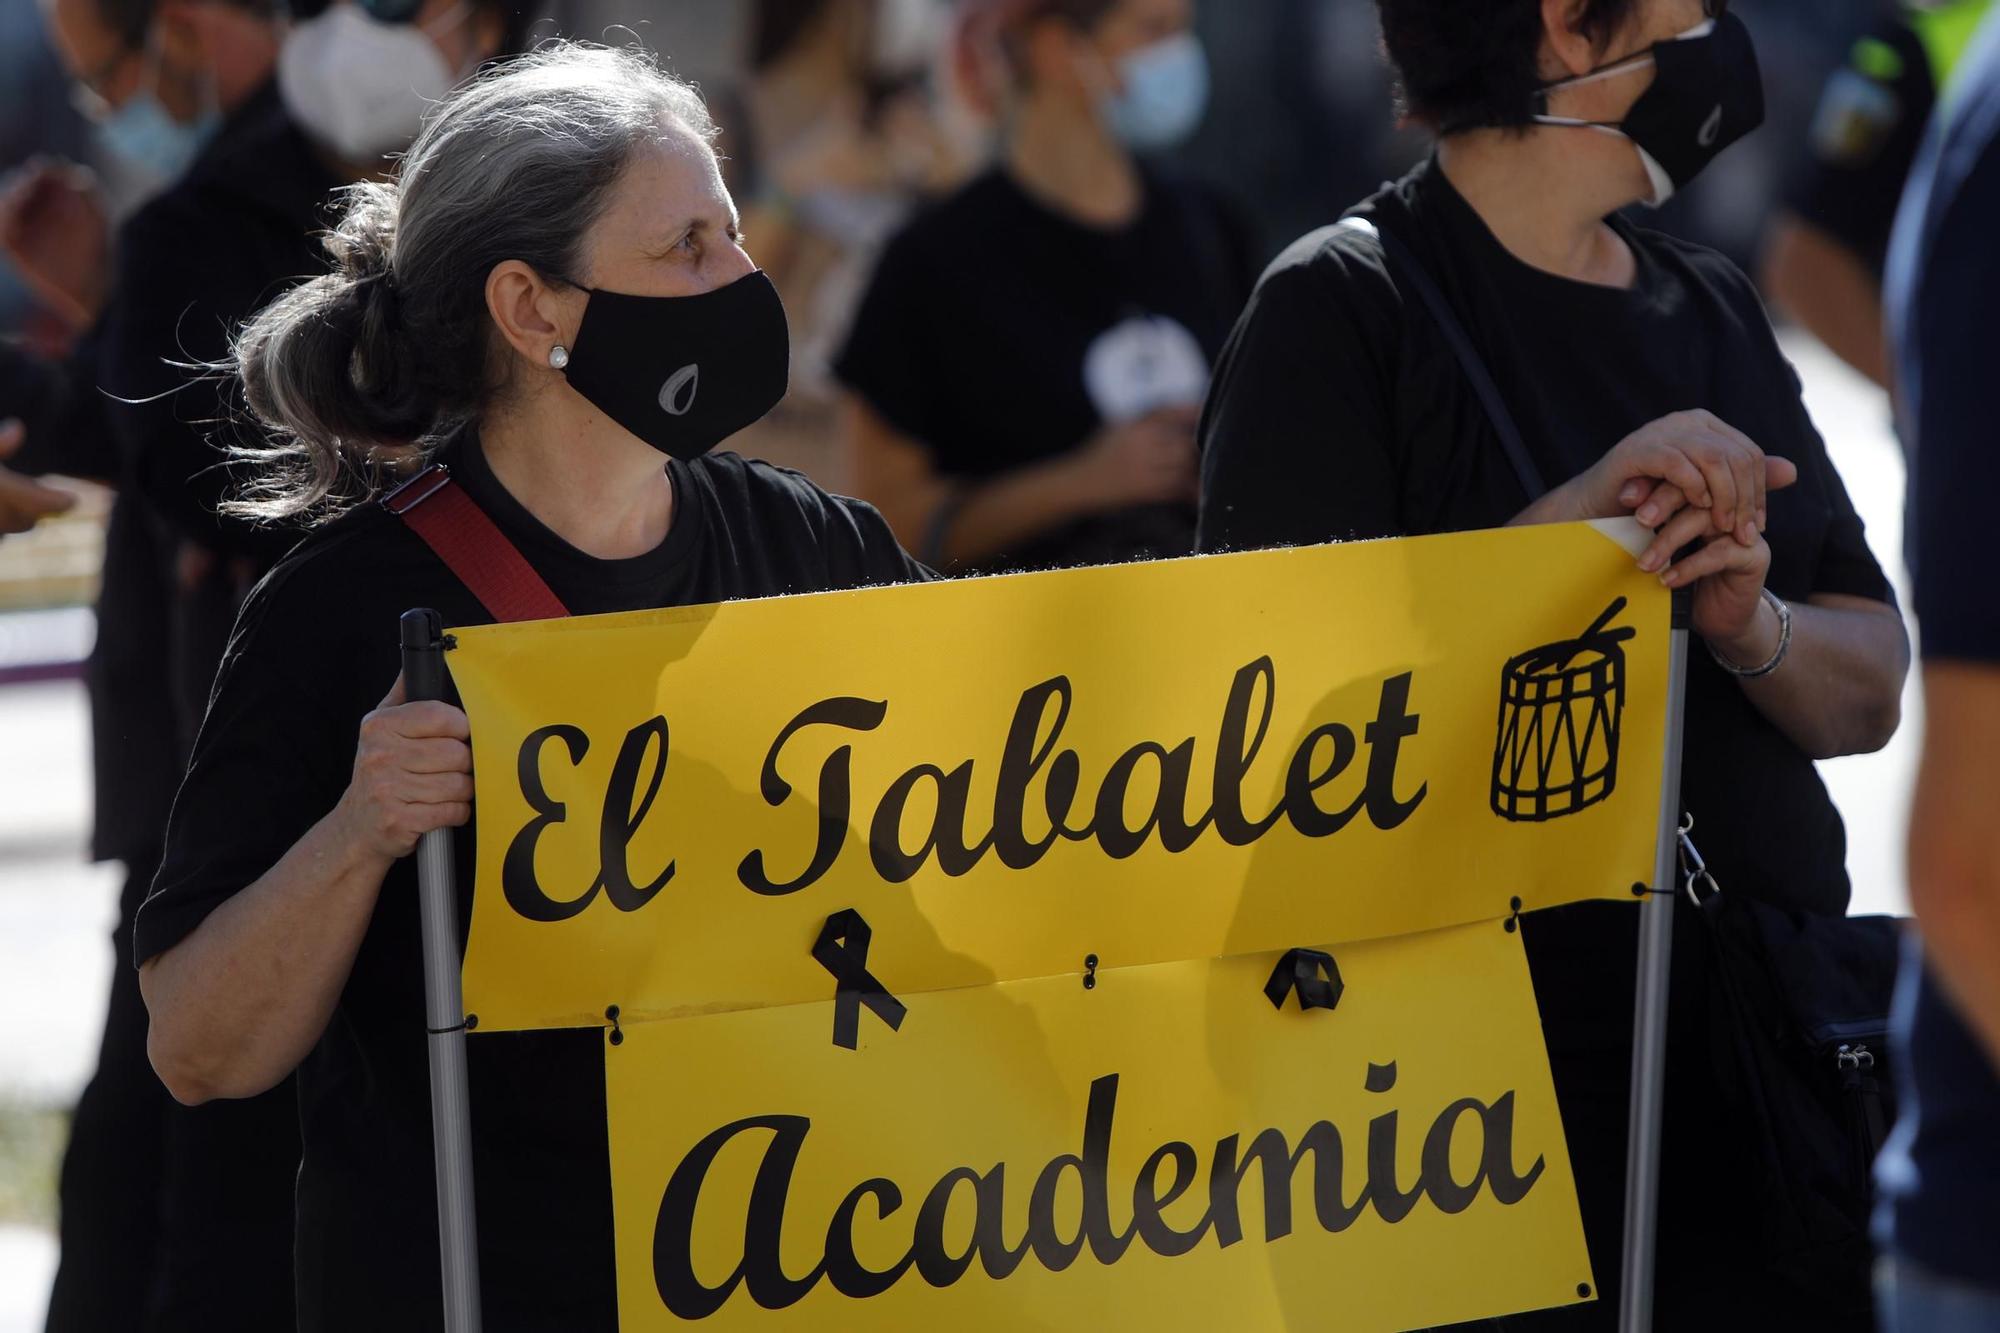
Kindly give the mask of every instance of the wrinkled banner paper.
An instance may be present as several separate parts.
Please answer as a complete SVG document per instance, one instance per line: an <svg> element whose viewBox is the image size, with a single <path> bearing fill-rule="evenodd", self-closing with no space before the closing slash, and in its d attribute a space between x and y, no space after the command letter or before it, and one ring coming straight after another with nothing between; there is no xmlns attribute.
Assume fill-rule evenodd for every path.
<svg viewBox="0 0 2000 1333"><path fill-rule="evenodd" d="M622 1326L1067 1328L1102 1317L1175 1326L1407 1328L1573 1302L1593 1289L1515 913L1587 898L1626 900L1650 876L1662 760L1669 597L1632 565L1630 525L1565 525L1234 555L460 630L448 661L473 724L478 874L463 984L479 1030L603 1026ZM1313 1009L1276 985L1302 947L1328 955Z"/></svg>

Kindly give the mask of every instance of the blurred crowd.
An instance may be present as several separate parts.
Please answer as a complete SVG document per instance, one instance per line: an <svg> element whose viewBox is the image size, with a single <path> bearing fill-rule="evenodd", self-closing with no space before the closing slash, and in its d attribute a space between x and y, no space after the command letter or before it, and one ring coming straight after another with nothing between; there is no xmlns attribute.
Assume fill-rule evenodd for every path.
<svg viewBox="0 0 2000 1333"><path fill-rule="evenodd" d="M308 379L287 380L294 402L255 398L229 372L245 322L329 266L388 291L388 267L338 222L354 188L387 181L437 100L484 66L559 36L643 47L702 92L743 246L775 285L790 325L789 391L729 446L870 502L905 552L946 575L1068 566L1237 546L1471 526L1450 497L1399 495L1364 513L1369 477L1322 469L1305 434L1353 405L1307 393L1319 371L1297 348L1363 361L1344 331L1280 323L1287 278L1345 252L1285 247L1417 167L1368 214L1388 230L1461 227L1419 200L1439 110L1466 102L1458 75L1423 87L1412 71L1440 45L1384 33L1376 0L401 0L0 0L0 532L63 521L82 484L110 496L90 685L96 746L96 856L127 867L110 1020L62 1174L62 1247L50 1329L283 1327L293 1320L292 1224L300 1094L291 1085L198 1109L176 1106L149 1067L132 927L162 859L167 817L245 598L302 533L227 504L273 455L259 420L309 421ZM1719 252L1756 277L1766 300L1880 385L1894 381L1891 230L1926 134L1992 6L1988 1L1688 0L1686 6L1754 33L1762 128L1701 171L1648 155L1656 205L1643 223ZM1734 806L1783 805L1795 770L1797 828L1817 827L1824 896L1766 865L1747 818L1739 861L1758 895L1838 916L1846 907L1837 818L1809 778L1810 756L1881 745L1908 660L1902 626L1837 477L1806 478L1830 499L1796 568L1772 563L1744 481L1746 536L1687 577L1709 589L1762 558L1737 605L1697 612L1716 664L1697 686L1764 750L1705 750L1694 763L1748 762L1752 781L1703 775ZM419 369L355 357L322 375L366 381L372 438L414 440L436 427L439 391ZM1771 436L1802 428L1761 308L1691 259L1746 344ZM1738 682L1776 670L1794 640L1794 610L1763 584L1796 580L1800 642L1847 691L1793 696ZM1629 488L1618 502L1686 542L1716 535L1672 524L1691 487ZM1320 503L1301 524L1269 490L1279 474L1353 500L1352 523ZM1597 458L1562 456L1562 424L1530 422L1537 460L1581 481ZM400 297L323 310L363 349ZM1439 245L1516 241L1472 185L1502 148L1453 175L1493 231ZM1516 314L1447 278L1461 315L1487 335ZM372 481L324 464L316 498L359 495ZM1632 407L1579 392L1576 416ZM1613 345L1579 322L1578 357ZM563 372L577 349L556 344L546 364ZM1461 477L1447 449L1432 475Z"/></svg>

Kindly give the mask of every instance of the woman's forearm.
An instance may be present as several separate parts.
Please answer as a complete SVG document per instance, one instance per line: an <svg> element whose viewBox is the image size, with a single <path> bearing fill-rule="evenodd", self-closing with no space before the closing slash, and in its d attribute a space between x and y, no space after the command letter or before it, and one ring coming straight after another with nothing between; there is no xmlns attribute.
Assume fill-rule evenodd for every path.
<svg viewBox="0 0 2000 1333"><path fill-rule="evenodd" d="M1763 275L1769 296L1846 363L1882 387L1889 387L1889 370L1880 281L1862 258L1821 228L1789 213L1774 224L1764 258Z"/></svg>
<svg viewBox="0 0 2000 1333"><path fill-rule="evenodd" d="M1092 508L1075 476L1073 455L1062 455L1052 459L1027 465L970 485L970 489L942 501L953 509L935 512L932 522L945 518L940 555L945 564L973 562L1001 553L1084 515Z"/></svg>
<svg viewBox="0 0 2000 1333"><path fill-rule="evenodd" d="M1169 407L1104 428L1068 451L975 480L943 474L928 447L895 429L857 394L847 395L843 423L853 465L857 495L876 505L906 549L937 568L986 560L1087 515L1135 505L1194 502L1196 477L1193 407Z"/></svg>
<svg viewBox="0 0 2000 1333"><path fill-rule="evenodd" d="M1891 738L1900 720L1901 693L1909 664L1909 645L1901 617L1893 607L1861 597L1829 596L1792 604L1792 639L1784 662L1770 674L1740 681L1745 694L1761 713L1816 760L1880 749ZM1777 647L1779 632L1776 613L1764 606L1740 642L1713 646L1734 664L1753 667L1767 660Z"/></svg>
<svg viewBox="0 0 2000 1333"><path fill-rule="evenodd" d="M319 1040L345 984L391 861L351 832L344 803L315 824L272 869L218 907L184 940L140 966L140 986L151 1017L148 1048L153 1065L171 1093L183 1103L256 1095L281 1081Z"/></svg>

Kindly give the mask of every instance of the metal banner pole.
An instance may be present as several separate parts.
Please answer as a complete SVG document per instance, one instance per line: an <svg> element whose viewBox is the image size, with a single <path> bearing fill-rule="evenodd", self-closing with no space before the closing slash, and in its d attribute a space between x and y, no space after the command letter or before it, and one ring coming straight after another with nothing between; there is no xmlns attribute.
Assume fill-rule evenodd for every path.
<svg viewBox="0 0 2000 1333"><path fill-rule="evenodd" d="M417 850L425 978L427 1026L444 1304L444 1327L447 1333L479 1333L481 1318L465 1043L466 1029L460 973L459 936L450 830L438 829L423 835ZM433 609L413 609L399 618L406 699L412 702L442 698L444 693L444 640L441 616Z"/></svg>
<svg viewBox="0 0 2000 1333"><path fill-rule="evenodd" d="M1653 878L1641 907L1631 1082L1619 1327L1622 1333L1651 1333L1654 1285L1660 1140L1662 1126L1669 977L1675 897L1686 676L1690 634L1691 596L1684 588L1673 594L1669 654L1665 748Z"/></svg>

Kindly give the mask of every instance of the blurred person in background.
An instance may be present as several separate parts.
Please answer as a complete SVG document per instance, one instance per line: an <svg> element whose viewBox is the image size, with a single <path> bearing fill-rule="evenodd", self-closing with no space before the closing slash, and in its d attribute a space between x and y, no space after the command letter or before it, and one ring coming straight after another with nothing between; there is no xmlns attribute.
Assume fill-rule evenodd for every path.
<svg viewBox="0 0 2000 1333"><path fill-rule="evenodd" d="M90 146L86 122L73 106L71 82L50 48L38 0L0 0L0 174L8 173L33 158L46 155L83 157ZM10 266L0 262L0 336L19 337L53 354L67 344L63 331Z"/></svg>
<svg viewBox="0 0 2000 1333"><path fill-rule="evenodd" d="M792 381L785 403L738 442L742 452L803 467L825 481L838 462L830 447L838 401L830 366L881 247L921 199L936 197L962 182L974 166L977 143L948 119L930 74L950 14L945 0L760 0L748 8L748 55L746 77L714 98L719 117L734 128L718 143L730 189L743 201L745 233L755 238L761 263L783 296L794 328Z"/></svg>
<svg viewBox="0 0 2000 1333"><path fill-rule="evenodd" d="M876 503L909 548L934 567L964 570L1039 568L1187 554L1192 549L1196 471L1193 429L1208 373L1253 278L1253 241L1233 210L1213 193L1166 175L1139 156L1180 142L1201 119L1209 87L1189 0L976 0L963 14L956 50L960 86L999 121L998 162L955 194L921 213L886 249L834 370L849 390L843 432L856 493Z"/></svg>
<svg viewBox="0 0 2000 1333"><path fill-rule="evenodd" d="M1353 210L1354 220L1300 238L1265 273L1223 356L1205 412L1201 549L1238 549L1633 515L1657 533L1638 566L1691 593L1693 629L1707 647L1690 657L1682 798L1703 853L1725 891L1794 911L1842 916L1849 898L1843 825L1814 768L1814 759L1879 748L1895 730L1909 651L1900 614L1749 280L1720 254L1630 224L1618 210L1667 197L1761 120L1760 74L1747 30L1723 5L1694 0L1505 0L1470 20L1464 0L1377 0L1405 108L1439 136L1433 157ZM1523 929L1600 1300L1507 1322L1510 1327L1612 1327L1617 1320L1637 914L1613 904L1586 903L1528 916ZM1794 1290L1769 1271L1746 1208L1724 1206L1753 1176L1721 1101L1705 1011L1700 934L1674 946L1656 1297L1662 1327L1819 1327L1810 1314L1829 1294ZM1488 369L1546 492L1536 499L1410 274L1426 270ZM1867 1294L1858 1289L1829 1318L1865 1317Z"/></svg>
<svg viewBox="0 0 2000 1333"><path fill-rule="evenodd" d="M1770 225L1762 261L1761 282L1772 300L1857 371L1887 388L1889 371L1883 315L1882 276L1897 207L1932 113L1994 0L1941 0L1935 3L1901 3L1874 30L1858 39L1825 84L1803 153L1786 182L1782 210Z"/></svg>
<svg viewBox="0 0 2000 1333"><path fill-rule="evenodd" d="M28 531L43 519L65 512L74 506L76 497L70 492L47 485L4 466L4 460L12 456L25 438L25 429L19 421L0 422L0 536Z"/></svg>
<svg viewBox="0 0 2000 1333"><path fill-rule="evenodd" d="M178 354L172 336L132 339L122 330L147 313L171 331L185 294L162 312L132 306L120 280L169 281L200 236L154 228L147 267L131 266L132 251L145 245L155 214L143 207L113 236L93 175L73 164L41 160L10 179L0 203L0 248L46 304L66 318L78 342L66 362L37 362L19 348L0 351L6 393L0 412L24 423L17 467L85 477L117 488L106 535L95 644L86 669L92 712L95 797L94 856L125 864L106 1024L96 1069L78 1101L58 1183L60 1261L46 1317L50 1331L270 1325L292 1318L288 1292L269 1272L289 1262L290 1220L278 1184L297 1154L288 1096L202 1120L179 1116L144 1060L145 1015L129 970L132 922L155 868L182 752L172 677L172 551L118 447L114 405L100 390L121 371ZM50 36L106 151L156 183L169 184L190 171L231 113L248 106L270 75L280 42L277 18L269 4L138 0L49 0ZM233 1250L221 1263L202 1252L211 1243Z"/></svg>
<svg viewBox="0 0 2000 1333"><path fill-rule="evenodd" d="M23 421L20 467L90 477L115 487L90 675L97 791L94 854L126 862L112 991L98 1067L78 1106L60 1183L61 1263L50 1305L50 1330L287 1327L291 1321L291 1182L298 1161L297 1115L289 1084L253 1102L192 1111L174 1107L145 1061L145 1017L129 958L132 924L156 865L169 806L237 606L255 576L296 538L217 517L227 473L216 443L244 413L227 386L190 369L224 355L232 330L288 285L325 266L314 237L329 221L321 206L337 183L374 172L414 135L426 103L507 43L518 22L504 4L379 0L385 20L344 1L292 27L263 0L50 0L50 32L109 148L168 184L110 235L91 175L73 164L39 161L13 179L0 199L0 249L79 330L75 354L57 364L8 348L0 358L0 413Z"/></svg>
<svg viewBox="0 0 2000 1333"><path fill-rule="evenodd" d="M1285 245L1385 180L1401 175L1428 149L1424 135L1396 118L1370 0L1266 0L1254 5L1199 5L1195 25L1211 66L1216 95L1198 130L1171 157L1176 166L1248 204L1260 266Z"/></svg>
<svg viewBox="0 0 2000 1333"><path fill-rule="evenodd" d="M166 523L175 558L177 703L183 754L198 724L236 611L251 584L299 535L228 520L219 511L232 479L221 448L249 417L227 380L191 385L189 367L216 362L226 353L230 333L285 288L325 268L317 237L329 223L328 197L336 186L382 174L415 136L425 112L485 60L521 47L526 23L511 0L319 0L298 0L284 34L275 70L233 122L234 132L148 212L148 227L129 230L122 247L130 327L111 326L99 383L119 399L111 419L134 484Z"/></svg>
<svg viewBox="0 0 2000 1333"><path fill-rule="evenodd" d="M1953 1333L2000 1329L2000 821L2000 592L1985 558L1991 522L1981 498L1995 447L1990 385L1995 364L1992 320L2000 295L2000 19L1991 17L1942 104L1896 226L1888 275L1900 423L1913 470L1907 536L1923 664L1925 734L1909 829L1909 890L1922 935L1908 937L1894 1022L1903 1092L1899 1123L1878 1165L1883 1201L1877 1226L1887 1254L1879 1284L1888 1333Z"/></svg>
<svg viewBox="0 0 2000 1333"><path fill-rule="evenodd" d="M75 105L75 88L51 46L41 5L35 0L0 0L0 173L0 220L16 211L9 196L54 157L82 157L90 146L86 121ZM5 260L10 237L0 233L0 339L48 359L66 355L88 314L79 315L68 292L39 290L34 277ZM26 441L25 423L5 415L7 404L15 401L16 374L0 367L0 534L24 532L41 520L75 507L73 495L44 485L5 466Z"/></svg>

